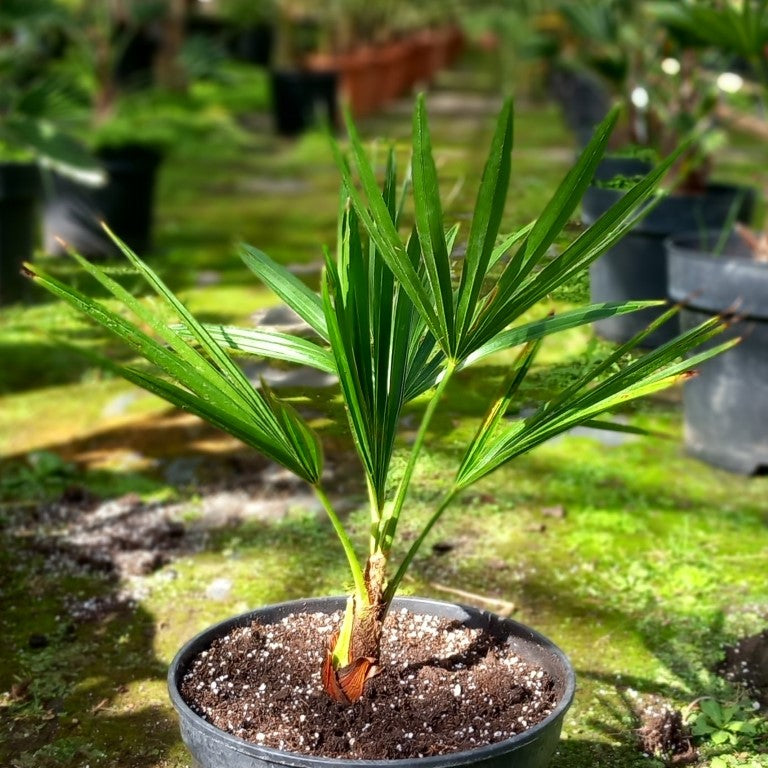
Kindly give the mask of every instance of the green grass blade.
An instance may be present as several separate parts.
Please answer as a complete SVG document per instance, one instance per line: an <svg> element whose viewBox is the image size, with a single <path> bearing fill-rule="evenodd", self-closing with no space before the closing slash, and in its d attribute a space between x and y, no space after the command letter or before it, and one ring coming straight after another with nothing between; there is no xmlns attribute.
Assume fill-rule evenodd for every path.
<svg viewBox="0 0 768 768"><path fill-rule="evenodd" d="M461 227L460 223L455 223L452 227L448 229L445 235L446 250L450 257L450 255L453 251L457 237Z"/></svg>
<svg viewBox="0 0 768 768"><path fill-rule="evenodd" d="M375 429L378 434L376 457L376 479L374 484L377 506L375 513L375 523L379 522L383 508L391 458L393 454L403 399L404 379L409 347L409 337L412 324L413 305L405 292L398 289L393 275L373 243L371 243L369 263L371 282L370 298L372 323L373 376L373 401L372 414ZM398 214L396 170L394 151L389 151L384 196L392 221L396 223ZM374 539L372 543L374 552L377 544Z"/></svg>
<svg viewBox="0 0 768 768"><path fill-rule="evenodd" d="M739 343L738 337L713 346L681 360L681 356L693 349L698 348L726 328L727 324L718 318L713 318L634 361L595 386L590 386L601 372L610 368L621 355L617 351L601 364L588 372L554 401L543 405L529 418L511 425L504 433L486 444L484 453L472 465L464 466L457 476L457 487L463 488L492 472L503 464L556 436L576 426L593 423L597 417L635 399L660 391L695 375L695 367Z"/></svg>
<svg viewBox="0 0 768 768"><path fill-rule="evenodd" d="M300 476L312 482L311 462L299 456L291 444L291 435L282 430L276 416L259 397L260 408L256 408L233 391L222 374L214 369L209 376L202 376L193 365L147 335L136 326L110 310L58 281L29 267L29 273L36 282L115 334L141 355L178 382L181 386L131 368L123 367L101 361L121 375L178 406L196 414L259 450L270 458L297 472Z"/></svg>
<svg viewBox="0 0 768 768"><path fill-rule="evenodd" d="M196 394L145 371L132 367L117 364L110 359L81 347L61 342L77 353L83 355L99 366L154 394L172 405L197 416L255 449L272 460L276 461L309 482L314 482L309 475L305 476L301 466L298 466L289 446L274 436L261 430L253 423L241 418L243 411L232 413Z"/></svg>
<svg viewBox="0 0 768 768"><path fill-rule="evenodd" d="M261 390L266 402L279 421L283 433L292 447L296 459L303 469L302 476L306 478L313 484L318 484L322 475L323 457L320 443L316 434L293 407L277 398L266 382L261 380Z"/></svg>
<svg viewBox="0 0 768 768"><path fill-rule="evenodd" d="M674 439L675 436L669 433L659 431L624 423L611 421L607 421L600 419L591 419L581 422L581 426L599 430L624 434L643 436L649 436L667 439Z"/></svg>
<svg viewBox="0 0 768 768"><path fill-rule="evenodd" d="M676 150L622 197L585 232L563 251L561 255L548 264L539 272L530 274L524 282L506 291L502 288L474 334L469 346L469 355L473 346L480 346L502 330L519 315L532 307L556 288L592 263L629 231L637 222L658 200L650 201L659 183L671 166L690 145L686 144Z"/></svg>
<svg viewBox="0 0 768 768"><path fill-rule="evenodd" d="M409 363L408 376L404 398L406 402L410 402L435 386L438 377L444 366L446 357L441 353L434 353L434 343L427 342L419 350L418 358Z"/></svg>
<svg viewBox="0 0 768 768"><path fill-rule="evenodd" d="M373 384L373 363L371 351L371 329L368 264L363 249L356 214L353 208L347 206L343 212L342 243L338 258L338 267L339 289L334 297L337 318L344 336L352 368L355 374L358 392L362 398L367 414L371 414L374 399ZM372 450L376 451L376 445L371 443Z"/></svg>
<svg viewBox="0 0 768 768"><path fill-rule="evenodd" d="M512 322L521 312L516 309L515 298L521 279L532 271L543 257L576 208L593 177L597 166L602 157L609 138L618 117L618 108L614 108L596 129L592 138L577 162L567 174L512 259L508 262L495 286L495 296L493 301L485 304L472 330L465 335L459 351L460 360Z"/></svg>
<svg viewBox="0 0 768 768"><path fill-rule="evenodd" d="M548 250L576 209L593 178L597 167L603 156L608 141L618 119L619 109L615 106L596 128L592 137L575 164L569 171L535 223L529 235L503 274L501 280L501 291L518 280L520 275L531 271Z"/></svg>
<svg viewBox="0 0 768 768"><path fill-rule="evenodd" d="M529 234L537 222L534 220L520 229L504 238L501 243L496 246L492 252L488 267L489 269L495 265L512 247L529 235Z"/></svg>
<svg viewBox="0 0 768 768"><path fill-rule="evenodd" d="M654 197L659 184L671 167L691 145L687 141L671 153L641 180L623 195L596 221L564 250L562 254L531 280L529 284L542 285L535 294L543 295L550 290L552 285L559 284L579 270L584 269L617 242L657 205L663 200L662 196Z"/></svg>

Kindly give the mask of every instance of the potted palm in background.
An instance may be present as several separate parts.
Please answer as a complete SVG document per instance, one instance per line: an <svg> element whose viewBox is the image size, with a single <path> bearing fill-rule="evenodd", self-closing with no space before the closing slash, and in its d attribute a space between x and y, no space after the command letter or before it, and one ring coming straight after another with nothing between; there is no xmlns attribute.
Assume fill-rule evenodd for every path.
<svg viewBox="0 0 768 768"><path fill-rule="evenodd" d="M135 249L146 251L150 241L155 180L161 156L154 134L158 123L158 114L138 108L143 97L132 97L151 85L152 69L150 62L142 61L137 73L121 73L121 66L132 43L148 25L159 20L166 10L164 4L132 3L121 5L119 15L113 6L81 3L69 6L66 31L68 45L58 69L72 81L79 113L75 122L78 131L100 159L106 171L106 183L97 188L88 187L55 173L48 182L44 202L44 248L48 253L60 255L64 250L59 240L66 240L86 255L98 257L115 253L112 245L99 228L99 220L109 221Z"/></svg>
<svg viewBox="0 0 768 768"><path fill-rule="evenodd" d="M265 67L270 64L275 37L274 16L276 9L276 0L222 0L216 7L222 19L232 28L230 46L233 53L242 60Z"/></svg>
<svg viewBox="0 0 768 768"><path fill-rule="evenodd" d="M60 45L66 16L56 4L47 0L35 0L35 2L8 2L0 6L0 302L5 303L20 298L24 282L19 273L20 263L30 259L39 239L39 218L38 203L41 191L40 167L54 169L63 176L80 178L81 183L100 183L103 175L95 158L61 128L71 106L67 97L67 83L54 74L54 55Z"/></svg>
<svg viewBox="0 0 768 768"><path fill-rule="evenodd" d="M585 3L560 3L560 12L567 22L569 41L561 55L571 71L587 70L591 79L585 80L582 89L603 89L605 95L577 125L587 131L611 97L626 104L626 118L615 140L611 154L598 169L594 185L586 192L581 210L586 224L591 224L621 196L634 178L647 172L656 156L664 156L686 136L695 135L697 140L679 164L679 178L675 188L625 239L590 269L591 299L598 302L668 297L667 262L664 240L675 232L694 229L707 221L707 226L721 227L734 216L745 222L751 215L752 191L743 187L712 182L713 156L725 138L714 119L720 96L716 82L704 66L699 52L691 49L655 3L620 0L591 0ZM613 341L627 341L660 312L652 309L641 313L604 320L596 325L599 334ZM668 340L677 330L675 321L656 330L645 342L651 346ZM585 101L576 88L570 88L578 105Z"/></svg>
<svg viewBox="0 0 768 768"><path fill-rule="evenodd" d="M661 180L680 152L669 157L553 259L549 248L575 210L598 165L618 115L611 111L536 221L499 242L498 235L511 174L512 105L505 103L494 134L459 272L454 275L451 256L460 228L445 228L423 98L414 112L412 178L398 188L394 153L390 153L382 189L354 126L350 122L351 157L336 151L342 181L336 254L328 252L319 295L254 247L242 248L243 261L313 330L315 338L198 323L149 267L117 240L133 267L161 297L167 314L136 299L102 269L73 253L76 262L137 317L140 325L30 266L33 280L113 332L160 371L101 361L120 375L233 434L310 484L338 535L353 587L347 598L299 602L257 610L211 628L183 648L171 666L169 684L186 742L200 765L314 764L314 758L426 758L435 765L510 761L533 768L549 764L573 690L573 672L564 656L548 641L522 625L470 609L426 601L397 601L395 596L415 556L438 521L465 490L507 462L579 424L633 430L601 418L613 408L686 379L694 367L734 344L734 339L700 352L693 351L725 329L722 319L711 319L640 358L627 356L654 328L650 327L594 365L531 415L513 414L512 403L546 336L600 319L645 308L647 303L598 304L526 322L521 317L616 243L646 211ZM335 374L369 494L371 524L358 548L331 498L319 435L302 415L263 383L254 389L229 353L275 358ZM457 372L499 351L519 349L498 393L462 454L455 476L415 537L399 549L398 529L436 410ZM402 621L403 613L449 621L422 631L441 637L450 635L450 622L473 635L483 652L464 648L448 659L409 658L412 667L395 662L406 646L427 646L424 633L413 642L387 628ZM521 660L530 680L504 677L485 732L472 736L472 679L467 677L490 653L515 667ZM425 405L400 476L391 468L405 404L418 399ZM424 731L424 691L392 700L386 691L414 689L406 676L426 667L444 681L428 693L435 717ZM307 648L296 657L286 656L292 622L312 625ZM386 720L387 744L374 744L369 719L378 708L396 711L395 723ZM499 725L510 706L523 703L513 724ZM405 241L400 232L407 215L416 222ZM285 647L273 634L289 626ZM344 750L327 746L340 734ZM292 736L282 727L294 715ZM444 720L452 737L435 729ZM416 714L410 725L398 715ZM457 674L464 683L444 684ZM467 737L456 744L457 730Z"/></svg>
<svg viewBox="0 0 768 768"><path fill-rule="evenodd" d="M685 298L689 303L680 317L684 326L688 327L713 314L734 310L742 317L742 322L730 332L744 334L744 344L705 370L701 379L684 389L685 444L692 454L720 467L746 474L768 467L768 434L765 427L768 420L768 232L755 233L730 221L719 227L717 222L707 221L705 226L674 235L668 242L670 294L675 298ZM742 4L703 2L659 5L669 23L680 29L693 44L713 49L721 55L746 62L754 80L757 94L763 93L756 110L764 119L768 97L768 71L765 54L768 43L768 2L764 0L746 0Z"/></svg>
<svg viewBox="0 0 768 768"><path fill-rule="evenodd" d="M70 125L99 158L106 172L106 184L91 189L55 173L47 185L44 208L44 248L49 254L63 254L62 239L88 256L101 257L116 254L116 249L100 228L99 221L106 221L137 251L147 251L151 245L156 179L164 154L191 137L203 140L217 131L228 119L196 103L188 88L190 79L184 61L184 38L187 18L186 3L175 0L140 0L115 6L75 1L68 10L65 31L68 43L56 71L70 82L75 112ZM148 66L146 62L130 77L123 69L127 50L140 35L158 40Z"/></svg>
<svg viewBox="0 0 768 768"><path fill-rule="evenodd" d="M295 135L316 122L317 113L333 125L337 122L337 104L343 101L355 117L376 113L394 100L412 92L415 86L426 86L433 81L438 72L451 65L462 51L463 34L456 20L457 13L453 5L444 2L415 4L404 0L371 3L364 0L335 0L320 5L298 0L284 0L276 6L277 42L272 74L273 101L278 132L287 135Z"/></svg>

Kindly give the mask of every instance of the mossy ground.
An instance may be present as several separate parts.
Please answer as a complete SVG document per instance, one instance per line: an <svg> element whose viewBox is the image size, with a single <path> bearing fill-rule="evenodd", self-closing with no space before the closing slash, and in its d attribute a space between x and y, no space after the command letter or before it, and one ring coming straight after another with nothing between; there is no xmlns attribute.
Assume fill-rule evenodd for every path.
<svg viewBox="0 0 768 768"><path fill-rule="evenodd" d="M194 490L170 487L162 470L177 456L201 456L213 464L242 451L236 443L195 427L156 399L96 370L52 335L62 333L119 355L126 354L51 300L35 295L26 304L0 309L0 567L1 571L0 764L22 768L181 768L189 764L165 690L166 666L183 641L212 622L261 604L342 591L348 576L330 525L312 508L295 508L277 522L250 521L212 531L204 551L175 561L130 585L143 595L135 611L116 611L97 622L73 625L65 617L69 598L116 594L121 585L99 574L53 571L28 547L22 511L76 482L107 498L136 490L146 498L177 498L188 520L199 514ZM579 687L554 768L629 768L654 764L633 743L635 696L656 695L679 707L706 695L728 703L744 697L712 673L723 643L764 628L768 617L768 479L732 476L687 458L682 450L679 392L634 405L623 414L633 423L668 433L670 438L631 438L609 446L589 434L568 436L503 469L457 503L435 534L412 568L406 591L453 600L458 589L515 606L515 617L541 630L568 652L577 668ZM174 155L162 170L156 245L149 260L202 318L238 323L273 301L235 257L235 241L250 241L285 263L319 263L322 244L334 240L337 178L325 138L317 133L289 143L261 132L246 146L222 146ZM413 535L450 477L487 394L494 391L508 361L504 356L457 377L427 441L426 455L402 527L403 542ZM572 159L573 147L554 106L523 102L517 111L515 175L504 227L520 226L536 214ZM463 117L458 109L435 110L433 130L441 181L451 196L448 216L462 219L470 212L492 118L488 112ZM607 346L580 329L546 345L520 406L555 392L583 356L599 355ZM406 109L364 123L366 134L393 137L403 158L409 127ZM727 750L732 765L768 765L758 739L747 738ZM760 147L745 142L723 165L726 175L759 165ZM223 575L233 582L229 598L209 600L205 588ZM363 540L367 521L362 503L349 512L349 523ZM333 453L349 458L350 447L337 430L326 428ZM77 464L28 462L27 453L45 450ZM585 293L584 279L552 302L560 307ZM31 635L45 635L47 647L31 649ZM57 273L73 273L64 263L48 264ZM717 750L705 741L702 764ZM444 104L451 92L439 91L432 102ZM467 77L460 72L450 79L454 87Z"/></svg>

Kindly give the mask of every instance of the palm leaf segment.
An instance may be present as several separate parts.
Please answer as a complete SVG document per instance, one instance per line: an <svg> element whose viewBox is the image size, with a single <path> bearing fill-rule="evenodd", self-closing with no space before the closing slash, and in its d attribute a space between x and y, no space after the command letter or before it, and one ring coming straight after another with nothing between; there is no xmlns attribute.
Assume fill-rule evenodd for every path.
<svg viewBox="0 0 768 768"><path fill-rule="evenodd" d="M719 3L709 2L687 3L658 0L649 4L649 10L672 29L683 32L688 39L705 46L714 46L721 51L744 57L756 66L757 74L764 80L766 74L765 47L768 42L768 0L744 0L740 3L725 2Z"/></svg>
<svg viewBox="0 0 768 768"><path fill-rule="evenodd" d="M587 266L619 240L658 199L656 192L662 177L685 149L684 145L639 183L555 259L546 258L555 239L574 212L598 165L619 113L611 111L536 222L500 246L496 245L510 179L513 114L511 101L505 104L499 117L479 190L461 272L457 280L452 276L449 244L456 232L445 230L424 100L418 100L413 123L413 199L415 230L405 244L399 236L390 180L382 194L354 124L348 122L352 159L357 172L359 189L346 162L337 150L337 158L353 210L343 214L349 228L358 220L369 238L369 248L358 269L382 269L380 261L388 267L390 292L383 301L389 307L390 295L409 297L407 327L401 340L387 351L405 380L397 379L396 407L434 386L438 379L495 352L598 318L632 311L648 304L634 303L591 306L510 329L518 318ZM368 352L378 333L371 334L371 314L362 318L350 310L347 320L361 333L352 353L344 362L354 374L346 385L351 392L354 379L362 387L378 379ZM354 431L364 452L391 435L380 420L360 418L357 406L369 403L374 395L359 393L351 410ZM342 271L355 272L354 257L363 252L355 232L348 247L342 237ZM384 464L392 446L378 465L373 461L366 465L378 494L387 475ZM655 361L661 368L687 348L683 341ZM349 279L357 303L366 280L360 274ZM329 265L329 295L341 296L332 286L340 285L333 265ZM512 247L511 256L499 271L500 257ZM590 418L587 413L572 416L571 422ZM378 309L379 292L368 296ZM391 338L387 325L381 335ZM493 288L487 289L493 269Z"/></svg>
<svg viewBox="0 0 768 768"><path fill-rule="evenodd" d="M261 392L253 387L241 369L226 352L213 332L197 321L154 272L114 235L110 234L131 263L162 300L165 309L181 321L181 327L168 325L157 312L135 298L101 268L72 252L72 257L110 293L156 334L158 340L119 313L32 267L27 267L29 275L41 285L119 337L166 376L160 376L133 365L119 366L107 360L100 361L130 381L221 428L287 468L311 484L318 484L322 473L322 453L317 437L298 413L287 403L280 400L264 385Z"/></svg>

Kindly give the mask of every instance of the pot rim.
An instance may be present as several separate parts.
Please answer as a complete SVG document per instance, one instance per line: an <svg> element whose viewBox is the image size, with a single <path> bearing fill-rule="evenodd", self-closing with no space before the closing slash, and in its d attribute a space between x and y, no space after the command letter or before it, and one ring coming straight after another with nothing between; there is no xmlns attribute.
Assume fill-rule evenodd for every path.
<svg viewBox="0 0 768 768"><path fill-rule="evenodd" d="M730 227L725 234L722 229L707 227L697 230L686 230L672 233L663 242L669 253L673 251L686 257L696 257L721 260L736 259L740 261L760 263L755 261L748 252L749 248L748 243L743 243L745 252L735 253L728 250L728 246L739 236L734 227ZM712 248L706 244L711 241L718 242L723 237L723 244L721 252L717 254L712 252Z"/></svg>
<svg viewBox="0 0 768 768"><path fill-rule="evenodd" d="M334 605L333 610L342 610L346 602L346 596L325 596L286 601L247 611L214 624L197 634L182 646L169 666L167 681L171 701L180 717L194 720L196 728L225 741L231 750L273 763L300 768L315 768L319 766L362 765L368 768L388 768L413 762L413 758L380 759L372 760L366 759L319 757L291 752L255 744L218 728L193 711L182 698L177 683L182 662L192 654L193 648L205 638L216 639L232 627L243 626L263 609L268 609L290 612L310 612L322 606ZM502 741L468 750L418 758L419 763L433 768L463 765L482 761L505 753L538 739L542 732L563 717L573 701L575 690L575 673L572 665L563 651L544 635L517 621L465 604L418 597L403 596L394 598L392 609L405 608L418 613L418 608L437 605L458 608L466 612L469 618L493 618L521 629L538 646L550 652L559 661L565 672L564 691L551 713L543 720L531 728Z"/></svg>
<svg viewBox="0 0 768 768"><path fill-rule="evenodd" d="M749 244L741 240L735 232L711 228L677 233L664 241L667 258L669 296L684 307L713 314L735 314L739 319L764 322L768 319L768 263L755 259ZM722 237L722 249L716 248Z"/></svg>

